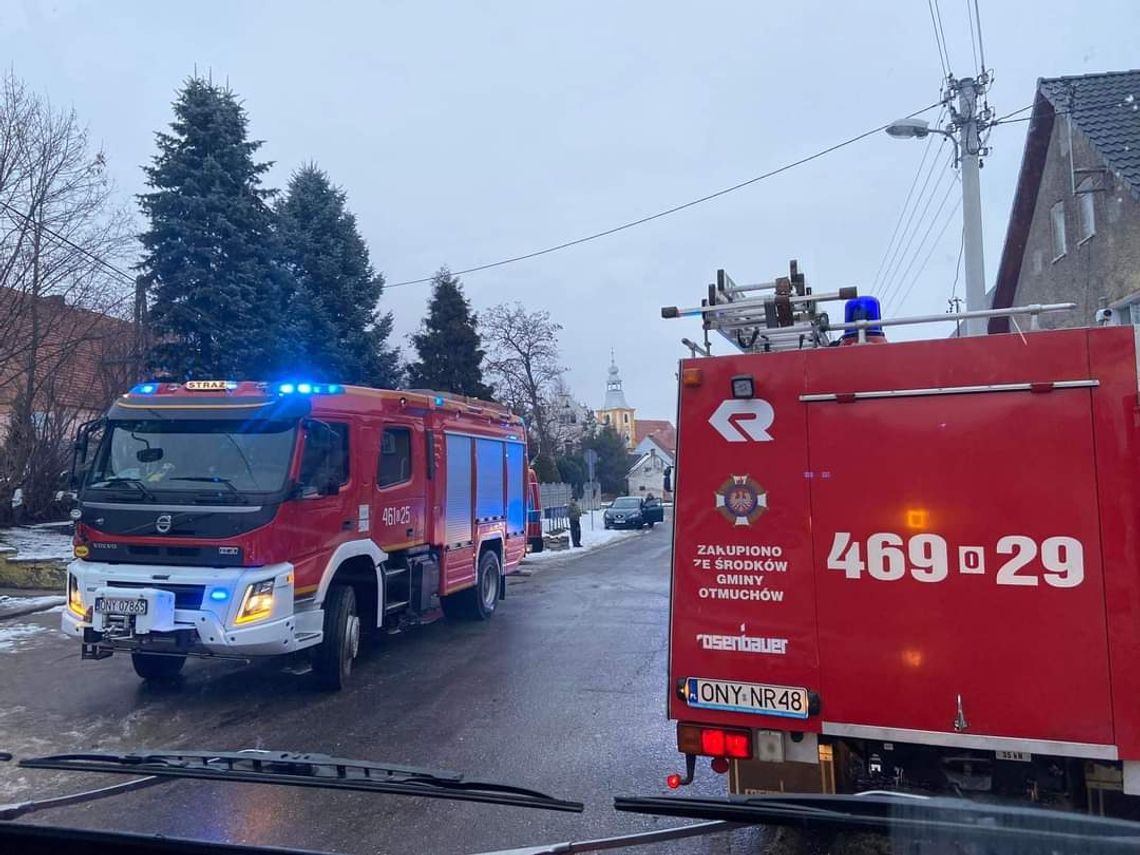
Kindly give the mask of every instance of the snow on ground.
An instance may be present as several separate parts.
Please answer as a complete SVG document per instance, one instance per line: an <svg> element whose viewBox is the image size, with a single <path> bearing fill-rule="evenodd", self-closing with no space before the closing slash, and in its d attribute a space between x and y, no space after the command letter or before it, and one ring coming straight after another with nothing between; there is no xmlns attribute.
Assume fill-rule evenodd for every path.
<svg viewBox="0 0 1140 855"><path fill-rule="evenodd" d="M0 625L0 653L12 652L24 645L33 637L52 632L53 628L35 623L20 623L11 625Z"/></svg>
<svg viewBox="0 0 1140 855"><path fill-rule="evenodd" d="M47 610L65 603L65 598L61 596L39 596L29 597L0 595L0 620L10 613L17 612L22 614L34 611Z"/></svg>
<svg viewBox="0 0 1140 855"><path fill-rule="evenodd" d="M582 549L548 550L539 553L527 553L524 564L530 564L581 555L591 550L615 541L637 535L639 531L631 529L615 530L605 530L603 522L604 509L584 513L581 519L582 531ZM565 535L569 543L569 531ZM593 526L591 529L591 514L593 518Z"/></svg>
<svg viewBox="0 0 1140 855"><path fill-rule="evenodd" d="M43 527L15 527L0 530L0 547L8 546L15 549L17 557L22 560L32 559L43 560L69 560L72 556L72 538L69 532Z"/></svg>

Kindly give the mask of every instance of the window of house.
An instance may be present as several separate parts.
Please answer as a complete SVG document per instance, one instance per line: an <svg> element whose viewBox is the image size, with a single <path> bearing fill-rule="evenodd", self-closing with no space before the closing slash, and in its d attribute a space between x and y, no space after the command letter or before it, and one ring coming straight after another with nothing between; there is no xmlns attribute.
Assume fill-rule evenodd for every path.
<svg viewBox="0 0 1140 855"><path fill-rule="evenodd" d="M381 449L378 466L377 485L381 488L403 483L411 479L412 470L411 429L399 427L384 428L381 441Z"/></svg>
<svg viewBox="0 0 1140 855"><path fill-rule="evenodd" d="M1060 201L1053 206L1050 213L1054 256L1054 261L1064 256L1067 251L1065 220L1064 202Z"/></svg>
<svg viewBox="0 0 1140 855"><path fill-rule="evenodd" d="M1095 221L1095 195L1093 182L1091 178L1087 178L1077 187L1077 196L1081 241L1087 240L1094 235L1096 230Z"/></svg>
<svg viewBox="0 0 1140 855"><path fill-rule="evenodd" d="M349 433L348 424L316 421L307 427L299 477L303 495L309 496L316 495L332 483L338 486L347 483L349 476Z"/></svg>
<svg viewBox="0 0 1140 855"><path fill-rule="evenodd" d="M630 414L627 413L623 414L623 422L626 424L630 423L629 422L629 415Z"/></svg>

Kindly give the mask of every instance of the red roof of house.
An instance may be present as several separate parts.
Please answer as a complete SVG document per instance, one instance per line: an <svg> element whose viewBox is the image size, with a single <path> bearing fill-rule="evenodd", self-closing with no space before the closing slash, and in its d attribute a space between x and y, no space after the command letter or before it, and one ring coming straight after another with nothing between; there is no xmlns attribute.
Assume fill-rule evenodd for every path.
<svg viewBox="0 0 1140 855"><path fill-rule="evenodd" d="M4 340L0 347L0 411L5 410L22 384L19 378L26 373L29 360L33 304L41 342L36 351L37 406L43 406L47 400L64 407L93 411L102 409L110 398L124 390L118 387L124 382L131 383L138 378L128 377L130 352L134 344L134 325L129 321L67 304L63 296L43 296L36 298L12 289L0 288L0 312L5 318L0 324Z"/></svg>
<svg viewBox="0 0 1140 855"><path fill-rule="evenodd" d="M645 438L649 437L664 450L674 455L676 451L676 431L672 423L667 420L636 419L634 441L636 446Z"/></svg>

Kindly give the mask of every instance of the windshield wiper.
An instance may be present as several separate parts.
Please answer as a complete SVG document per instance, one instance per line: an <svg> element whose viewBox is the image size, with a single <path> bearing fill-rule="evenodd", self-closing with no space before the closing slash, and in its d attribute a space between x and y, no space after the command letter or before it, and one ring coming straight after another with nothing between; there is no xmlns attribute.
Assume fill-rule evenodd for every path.
<svg viewBox="0 0 1140 855"><path fill-rule="evenodd" d="M955 798L916 796L912 794L875 792L859 795L800 794L793 795L735 796L726 799L661 797L615 797L615 810L652 815L757 824L770 824L890 834L896 844L904 837L926 840L944 840L960 844L967 841L1016 848L1029 844L1064 852L1104 852L1135 851L1140 844L1140 823L1039 808L991 804Z"/></svg>
<svg viewBox="0 0 1140 855"><path fill-rule="evenodd" d="M183 752L85 753L58 754L18 761L20 767L59 770L191 778L231 782L262 783L407 795L582 813L582 802L562 800L537 791L511 785L467 780L459 773L383 763L336 758L325 755L261 750L246 750L233 752Z"/></svg>
<svg viewBox="0 0 1140 855"><path fill-rule="evenodd" d="M177 481L198 482L222 484L235 494L241 495L230 479L225 478L218 476L179 476L166 479L170 481Z"/></svg>
<svg viewBox="0 0 1140 855"><path fill-rule="evenodd" d="M140 479L123 477L110 477L88 485L90 488L99 489L120 484L127 484L134 488L144 497L150 501L155 501L155 495L144 485Z"/></svg>

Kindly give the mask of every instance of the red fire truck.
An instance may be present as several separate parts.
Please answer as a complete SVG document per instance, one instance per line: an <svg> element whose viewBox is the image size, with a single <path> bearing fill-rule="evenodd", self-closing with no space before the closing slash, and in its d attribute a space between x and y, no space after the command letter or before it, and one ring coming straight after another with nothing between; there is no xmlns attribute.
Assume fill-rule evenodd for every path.
<svg viewBox="0 0 1140 855"><path fill-rule="evenodd" d="M201 381L141 383L115 402L105 418L82 427L76 444L79 485L74 560L68 568L68 602L62 618L62 631L81 642L83 658L100 659L124 650L142 678L173 677L189 655L249 658L311 649L314 669L324 685L340 689L348 679L363 630L431 621L440 616L488 620L505 592L504 575L516 569L526 549L527 464L525 433L521 420L496 404L431 392L378 390L326 383Z"/></svg>
<svg viewBox="0 0 1140 855"><path fill-rule="evenodd" d="M1106 790L1140 794L1140 406L1140 349L1134 327L1106 327L885 343L875 301L851 300L845 324L831 323L815 304L840 294L813 296L794 276L755 286L736 286L723 274L699 308L663 310L666 317L695 315L738 347L735 354L708 358L708 336L680 366L675 528L668 667L668 708L687 767L670 785L689 783L698 756L708 756L736 793L887 789L1000 793L1103 809ZM1025 315L1062 307L1033 305L1008 312Z"/></svg>

